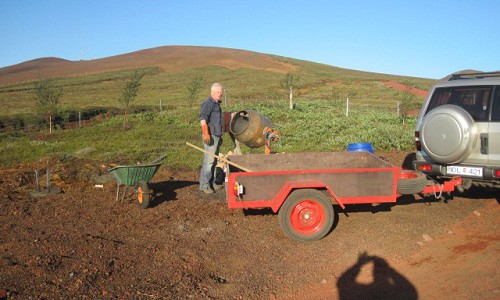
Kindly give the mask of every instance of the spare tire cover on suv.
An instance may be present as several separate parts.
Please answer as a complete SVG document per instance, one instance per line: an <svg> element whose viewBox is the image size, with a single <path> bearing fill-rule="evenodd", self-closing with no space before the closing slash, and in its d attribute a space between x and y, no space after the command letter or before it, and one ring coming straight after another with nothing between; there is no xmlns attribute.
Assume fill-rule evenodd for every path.
<svg viewBox="0 0 500 300"><path fill-rule="evenodd" d="M420 133L420 137L422 148L427 154L431 158L436 162L448 164L461 162L470 154L475 145L477 138L477 130L474 121L468 112L462 108L455 105L447 104L438 107L432 110L423 118Z"/></svg>

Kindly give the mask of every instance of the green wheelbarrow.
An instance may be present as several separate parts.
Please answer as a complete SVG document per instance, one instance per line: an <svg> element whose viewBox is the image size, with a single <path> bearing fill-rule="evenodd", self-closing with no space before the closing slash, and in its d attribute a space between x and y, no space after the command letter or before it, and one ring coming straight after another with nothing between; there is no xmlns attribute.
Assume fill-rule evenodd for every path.
<svg viewBox="0 0 500 300"><path fill-rule="evenodd" d="M117 183L116 201L119 201L120 188L123 184L125 188L121 197L122 202L127 192L128 188L133 188L137 193L139 207L144 208L149 207L153 192L149 187L149 183L161 165L163 160L166 156L162 156L151 163L125 166L117 166L112 168L108 168L108 172L113 176Z"/></svg>

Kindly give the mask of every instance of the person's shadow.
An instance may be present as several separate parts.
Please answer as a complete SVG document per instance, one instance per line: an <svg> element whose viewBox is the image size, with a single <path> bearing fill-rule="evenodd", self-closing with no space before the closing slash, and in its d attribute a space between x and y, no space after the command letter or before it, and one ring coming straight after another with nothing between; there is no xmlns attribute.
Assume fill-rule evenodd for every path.
<svg viewBox="0 0 500 300"><path fill-rule="evenodd" d="M414 286L405 277L389 266L386 260L377 256L368 256L365 252L359 255L357 262L340 276L337 282L337 286L339 294L339 299L343 300L348 299L418 299L418 293ZM360 283L355 280L361 272L363 265L373 263L373 273L371 282L367 283Z"/></svg>
<svg viewBox="0 0 500 300"><path fill-rule="evenodd" d="M153 191L154 196L153 197L150 204L150 207L155 207L159 205L164 202L177 200L177 194L176 190L198 184L198 182L192 181L187 181L170 180L166 181L158 182L154 183L150 183L149 186Z"/></svg>

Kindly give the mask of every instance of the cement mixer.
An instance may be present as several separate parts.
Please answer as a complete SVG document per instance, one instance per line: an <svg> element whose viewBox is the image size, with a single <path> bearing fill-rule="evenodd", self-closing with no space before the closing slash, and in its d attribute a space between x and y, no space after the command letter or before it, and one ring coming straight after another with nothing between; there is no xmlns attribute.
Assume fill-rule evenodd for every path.
<svg viewBox="0 0 500 300"><path fill-rule="evenodd" d="M271 142L276 142L279 137L279 132L271 128L271 122L268 118L257 112L252 110L243 110L232 114L230 125L230 132L238 142L242 143L251 148L259 148L263 146L265 147L265 154L271 154Z"/></svg>
<svg viewBox="0 0 500 300"><path fill-rule="evenodd" d="M239 143L242 143L251 148L256 148L265 147L265 154L272 154L271 143L276 142L279 138L279 132L270 127L272 122L260 113L252 110L244 110L236 112L223 112L223 131L228 132L235 145L234 152L230 155L242 155ZM226 171L227 171L226 164L229 164L247 172L252 171L242 166L235 164L227 160L225 155L216 155L198 147L186 141L187 145L200 151L217 158L218 162L215 171L215 183L221 185L224 183Z"/></svg>
<svg viewBox="0 0 500 300"><path fill-rule="evenodd" d="M271 143L277 141L279 137L279 132L271 128L271 122L268 118L257 112L252 110L243 110L236 112L225 112L223 118L224 130L229 133L235 146L233 155L242 155L242 152L240 148L240 142L251 148L260 148L264 146L264 154L272 154ZM219 173L220 177L216 177L216 184L223 184L227 170L226 165L227 163L231 164L232 163L218 155L218 163L216 167L216 175ZM241 165L236 167L243 170Z"/></svg>

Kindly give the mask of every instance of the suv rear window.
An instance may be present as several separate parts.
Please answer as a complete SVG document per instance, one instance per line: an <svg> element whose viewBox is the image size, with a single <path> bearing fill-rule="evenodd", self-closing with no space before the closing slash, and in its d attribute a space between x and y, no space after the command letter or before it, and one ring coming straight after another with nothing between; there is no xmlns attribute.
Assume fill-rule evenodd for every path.
<svg viewBox="0 0 500 300"><path fill-rule="evenodd" d="M496 86L494 100L493 106L492 108L491 121L496 122L500 122L500 86Z"/></svg>
<svg viewBox="0 0 500 300"><path fill-rule="evenodd" d="M464 108L472 117L476 121L488 121L488 109L493 87L491 86L467 86L465 87L450 87L436 88L431 99L427 112L439 106L446 104L453 104Z"/></svg>

